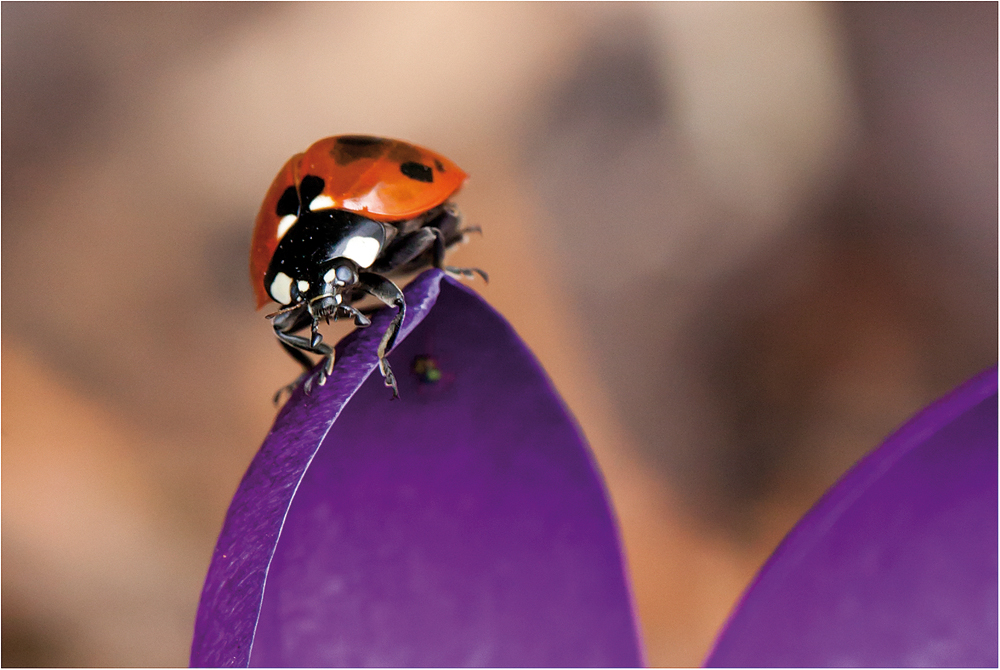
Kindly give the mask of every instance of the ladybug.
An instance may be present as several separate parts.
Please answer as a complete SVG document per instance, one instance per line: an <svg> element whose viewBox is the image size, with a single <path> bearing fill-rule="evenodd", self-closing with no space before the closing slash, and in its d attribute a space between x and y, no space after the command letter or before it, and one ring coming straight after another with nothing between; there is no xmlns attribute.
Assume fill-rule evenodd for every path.
<svg viewBox="0 0 1000 670"><path fill-rule="evenodd" d="M367 327L371 320L353 304L369 295L397 310L378 347L379 368L387 387L398 397L397 383L386 358L403 321L406 309L403 293L388 277L432 266L462 277L487 276L480 270L444 266L445 251L479 228L461 228L461 216L450 200L468 177L455 163L432 151L400 140L358 135L340 135L319 140L287 161L269 188L256 219L250 258L250 274L259 309L273 300L283 307L267 316L282 347L308 372L314 365L305 352L321 355L323 362L315 379L322 386L333 369L333 349L317 330L321 320L351 318L358 327ZM285 389L292 390L303 380L306 393L310 392L314 379L304 374ZM294 334L308 327L310 335Z"/></svg>

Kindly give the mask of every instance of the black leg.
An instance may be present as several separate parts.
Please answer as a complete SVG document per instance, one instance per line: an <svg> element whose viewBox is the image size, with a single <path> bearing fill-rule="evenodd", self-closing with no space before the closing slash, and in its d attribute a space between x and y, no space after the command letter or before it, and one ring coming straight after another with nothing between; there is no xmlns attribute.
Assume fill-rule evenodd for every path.
<svg viewBox="0 0 1000 670"><path fill-rule="evenodd" d="M364 310L360 310L350 305L342 304L338 306L338 312L343 313L338 315L338 316L342 315L348 318L353 318L357 327L366 327L370 326L371 322Z"/></svg>
<svg viewBox="0 0 1000 670"><path fill-rule="evenodd" d="M403 267L431 251L433 265L440 267L439 259L443 262L445 247L443 236L438 229L431 227L425 227L403 235L394 240L372 267L373 273L388 273Z"/></svg>
<svg viewBox="0 0 1000 670"><path fill-rule="evenodd" d="M327 356L333 354L333 349L326 343L321 343L313 345L310 339L287 332L275 327L274 332L281 342L288 349L294 348L301 357L293 355L295 359L304 365L303 359L307 360L309 359L300 353L306 351L320 355ZM306 368L311 368L313 364L309 363Z"/></svg>
<svg viewBox="0 0 1000 670"><path fill-rule="evenodd" d="M289 331L299 329L308 325L311 318L304 318L300 315L290 315L286 318L276 318L272 320L274 332L285 351L304 368L305 372L290 384L278 390L274 397L275 405L280 399L281 394L287 391L289 395L299 384L304 384L304 389L307 394L311 392L314 381L321 386L325 384L327 377L332 373L333 363L333 349L327 344L293 334ZM317 377L308 376L314 365L304 352L314 353L323 357L324 364L320 369Z"/></svg>
<svg viewBox="0 0 1000 670"><path fill-rule="evenodd" d="M405 302L402 292L393 282L375 273L362 272L359 277L359 286L368 293L387 305L397 307L398 311L385 332L377 350L380 371L385 380L385 385L393 390L393 398L399 398L396 380L387 360L386 356L394 344L397 335L405 316Z"/></svg>
<svg viewBox="0 0 1000 670"><path fill-rule="evenodd" d="M452 207L447 207L441 216L437 217L431 225L435 231L437 239L433 261L434 267L444 270L454 276L471 279L478 274L486 283L490 281L486 272L478 268L461 268L444 265L444 259L445 251L457 244L466 240L466 235L473 232L482 234L482 229L478 226L460 228L461 216L458 211Z"/></svg>
<svg viewBox="0 0 1000 670"><path fill-rule="evenodd" d="M430 264L451 274L465 278L472 278L478 274L488 283L488 274L477 268L461 268L443 265L447 246L445 234L437 227L428 226L398 238L373 268L377 272L387 273L397 270L403 272L423 266L428 261L413 263L425 255L429 255ZM461 240L466 230L472 231L477 229L454 230L456 235L453 239L452 245Z"/></svg>

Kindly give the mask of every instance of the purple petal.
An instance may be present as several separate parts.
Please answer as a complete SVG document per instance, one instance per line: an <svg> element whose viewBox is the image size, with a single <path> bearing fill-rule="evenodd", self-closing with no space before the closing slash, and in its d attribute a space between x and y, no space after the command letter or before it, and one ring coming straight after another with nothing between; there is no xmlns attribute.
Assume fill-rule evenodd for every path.
<svg viewBox="0 0 1000 670"><path fill-rule="evenodd" d="M847 473L792 530L758 575L725 628L707 662L708 666L971 666L996 667L998 661L997 368L986 371L917 415Z"/></svg>
<svg viewBox="0 0 1000 670"><path fill-rule="evenodd" d="M399 382L401 399L393 402L377 371L375 350L389 315L379 314L370 328L355 332L342 343L333 377L307 397L298 392L287 403L235 495L214 554L199 606L191 662L198 666L633 666L641 662L636 625L613 519L596 466L574 423L533 356L508 324L475 294L437 271L428 271L406 287L408 315L390 360ZM429 356L441 378L415 374L411 367L417 356Z"/></svg>

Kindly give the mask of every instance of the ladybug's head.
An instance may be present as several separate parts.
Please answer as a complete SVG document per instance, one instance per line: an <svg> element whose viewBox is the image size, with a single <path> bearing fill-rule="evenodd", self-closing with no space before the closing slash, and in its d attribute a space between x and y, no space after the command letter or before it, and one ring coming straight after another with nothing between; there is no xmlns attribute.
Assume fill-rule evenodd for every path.
<svg viewBox="0 0 1000 670"><path fill-rule="evenodd" d="M312 317L314 322L334 316L337 309L344 301L346 292L357 284L359 277L358 265L351 259L341 257L321 266L318 273L317 281L309 285L308 290L299 296L300 300L306 304L309 313Z"/></svg>

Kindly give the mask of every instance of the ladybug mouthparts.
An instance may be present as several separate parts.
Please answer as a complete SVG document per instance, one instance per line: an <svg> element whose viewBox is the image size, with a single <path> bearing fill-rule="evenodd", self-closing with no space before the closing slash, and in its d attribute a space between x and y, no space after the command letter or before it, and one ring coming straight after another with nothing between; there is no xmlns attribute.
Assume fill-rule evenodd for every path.
<svg viewBox="0 0 1000 670"><path fill-rule="evenodd" d="M328 319L335 314L341 301L340 296L336 295L325 294L316 297L310 300L308 304L308 311L315 321L322 319Z"/></svg>

